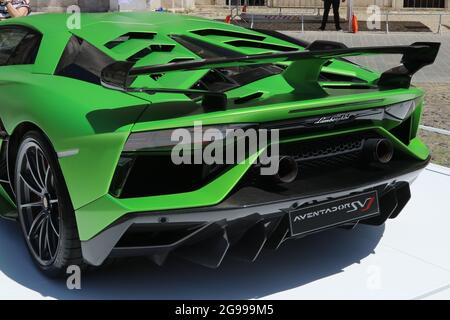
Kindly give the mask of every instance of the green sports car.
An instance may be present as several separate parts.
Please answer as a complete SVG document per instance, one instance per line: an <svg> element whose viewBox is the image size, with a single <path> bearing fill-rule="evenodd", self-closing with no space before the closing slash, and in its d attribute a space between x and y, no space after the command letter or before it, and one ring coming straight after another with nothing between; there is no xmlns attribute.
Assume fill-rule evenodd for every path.
<svg viewBox="0 0 450 320"><path fill-rule="evenodd" d="M349 48L340 43L327 41L304 42L274 31L249 29L189 16L148 12L132 13L81 14L79 28L70 28L67 14L43 14L0 22L0 74L1 96L0 119L0 216L18 220L31 256L41 270L49 276L63 275L69 265L99 266L112 257L145 256L160 264L174 254L209 267L218 267L227 254L252 261L256 259L263 248L277 249L286 239L298 238L333 227L351 228L360 223L378 225L398 215L410 198L409 185L430 160L429 150L417 136L423 104L423 91L410 85L413 74L423 67L433 63L439 50L439 43L415 43L409 46L364 47ZM228 162L174 162L173 151L181 142L173 140L175 131L192 132L200 122L203 129L190 143L186 142L183 155L194 156L220 140L203 134L210 129L221 132L240 129L244 136L226 143L228 150L246 139L245 130L274 133L267 144L251 144L242 159ZM381 74L349 61L347 56L396 54L403 55L400 65ZM269 150L278 150L275 172L262 174L266 165L259 158Z"/></svg>

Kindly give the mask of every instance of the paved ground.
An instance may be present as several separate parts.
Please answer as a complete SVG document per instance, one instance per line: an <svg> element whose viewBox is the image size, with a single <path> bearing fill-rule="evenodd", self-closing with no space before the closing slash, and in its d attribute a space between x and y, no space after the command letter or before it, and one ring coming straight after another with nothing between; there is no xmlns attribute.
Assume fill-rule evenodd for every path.
<svg viewBox="0 0 450 320"><path fill-rule="evenodd" d="M450 133L450 83L418 83L418 85L426 90L425 101L426 106L421 121L422 125L446 130L447 133ZM421 138L430 148L432 152L432 162L449 167L450 167L450 135L446 134L441 134L424 130L420 130L419 134Z"/></svg>
<svg viewBox="0 0 450 320"><path fill-rule="evenodd" d="M265 251L254 264L226 258L220 269L212 270L180 260L171 260L162 269L145 260L126 261L81 277L82 290L69 292L64 281L52 281L42 276L31 263L16 223L0 220L0 299L220 299L384 299L450 299L450 257L448 253L450 216L448 212L449 207L447 199L450 188L450 169L432 165L417 179L412 188L413 198L399 217L379 227L358 226L352 231L337 229L324 232L296 241L288 241L276 252Z"/></svg>

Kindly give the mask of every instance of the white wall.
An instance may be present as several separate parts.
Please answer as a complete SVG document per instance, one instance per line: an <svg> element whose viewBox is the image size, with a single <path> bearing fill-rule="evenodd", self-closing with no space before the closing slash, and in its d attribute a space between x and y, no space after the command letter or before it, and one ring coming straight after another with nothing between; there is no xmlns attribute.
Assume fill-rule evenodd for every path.
<svg viewBox="0 0 450 320"><path fill-rule="evenodd" d="M122 11L137 10L154 10L162 6L165 9L170 9L173 7L178 8L192 9L195 5L195 0L114 0L118 2Z"/></svg>

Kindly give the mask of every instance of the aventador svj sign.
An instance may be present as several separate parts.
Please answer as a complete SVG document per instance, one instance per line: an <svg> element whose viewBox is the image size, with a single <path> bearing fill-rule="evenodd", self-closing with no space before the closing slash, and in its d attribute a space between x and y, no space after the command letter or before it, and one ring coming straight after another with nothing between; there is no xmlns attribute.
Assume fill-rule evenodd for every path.
<svg viewBox="0 0 450 320"><path fill-rule="evenodd" d="M295 236L338 225L371 217L379 214L379 209L378 196L376 191L372 191L364 193L318 204L294 210L289 212L291 229L291 235Z"/></svg>

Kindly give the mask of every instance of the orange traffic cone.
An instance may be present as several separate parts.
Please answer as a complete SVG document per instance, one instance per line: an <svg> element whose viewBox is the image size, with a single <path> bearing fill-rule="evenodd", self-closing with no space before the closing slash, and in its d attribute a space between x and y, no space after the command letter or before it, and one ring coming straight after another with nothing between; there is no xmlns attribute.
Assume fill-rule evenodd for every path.
<svg viewBox="0 0 450 320"><path fill-rule="evenodd" d="M225 19L225 23L228 23L228 25L231 21L231 15L227 15Z"/></svg>
<svg viewBox="0 0 450 320"><path fill-rule="evenodd" d="M353 33L357 33L358 31L358 21L356 15L353 14L352 17L352 31Z"/></svg>

